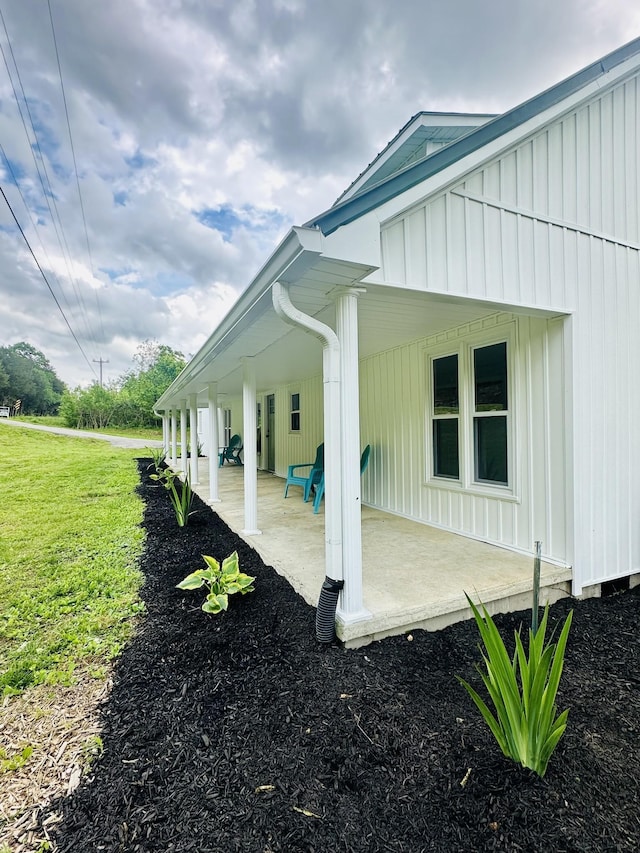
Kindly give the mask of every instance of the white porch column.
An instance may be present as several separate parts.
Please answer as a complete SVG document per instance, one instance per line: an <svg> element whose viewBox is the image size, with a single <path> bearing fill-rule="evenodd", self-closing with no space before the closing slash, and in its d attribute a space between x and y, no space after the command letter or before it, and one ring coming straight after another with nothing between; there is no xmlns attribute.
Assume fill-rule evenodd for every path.
<svg viewBox="0 0 640 853"><path fill-rule="evenodd" d="M208 432L209 454L209 504L219 502L219 464L218 449L220 445L219 422L217 396L217 383L209 383L208 388Z"/></svg>
<svg viewBox="0 0 640 853"><path fill-rule="evenodd" d="M175 408L170 409L171 429L171 443L169 461L172 468L175 468L177 464L177 412Z"/></svg>
<svg viewBox="0 0 640 853"><path fill-rule="evenodd" d="M370 616L363 606L362 568L360 445L359 359L357 299L363 288L345 288L338 293L336 301L336 330L341 349L341 398L342 465L341 472L342 512L342 542L344 587L340 595L337 615L344 622L353 622Z"/></svg>
<svg viewBox="0 0 640 853"><path fill-rule="evenodd" d="M180 417L180 470L186 477L188 470L187 445L187 405L186 400L181 400Z"/></svg>
<svg viewBox="0 0 640 853"><path fill-rule="evenodd" d="M165 457L168 455L169 451L170 442L169 437L168 422L168 418L166 410L162 414L162 444Z"/></svg>
<svg viewBox="0 0 640 853"><path fill-rule="evenodd" d="M190 482L192 486L199 484L198 469L198 443L197 420L197 394L190 394L189 422L190 426Z"/></svg>
<svg viewBox="0 0 640 853"><path fill-rule="evenodd" d="M256 437L257 431L255 366L253 357L243 357L243 439L244 449L243 453L244 469L244 500L245 526L241 533L247 535L257 535L262 532L258 529L257 512L257 460Z"/></svg>

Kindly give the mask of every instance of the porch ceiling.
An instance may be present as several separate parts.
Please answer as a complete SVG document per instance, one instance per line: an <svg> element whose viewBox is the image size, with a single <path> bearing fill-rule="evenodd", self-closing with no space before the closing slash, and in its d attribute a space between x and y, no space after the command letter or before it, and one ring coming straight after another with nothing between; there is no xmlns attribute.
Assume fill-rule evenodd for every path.
<svg viewBox="0 0 640 853"><path fill-rule="evenodd" d="M271 293L269 289L254 306L252 323L244 325L222 351L209 361L189 388L188 393L198 392L204 401L208 382L218 382L218 394L238 395L242 390L242 357L255 356L256 385L259 392L268 390L280 384L297 381L322 372L322 347L320 341L310 334L288 325L275 314L271 304ZM453 298L446 296L379 285L366 284L358 302L360 356L365 357L510 308L491 303ZM335 307L333 292L343 284L333 276L307 274L305 278L290 286L291 299L296 307L335 329Z"/></svg>

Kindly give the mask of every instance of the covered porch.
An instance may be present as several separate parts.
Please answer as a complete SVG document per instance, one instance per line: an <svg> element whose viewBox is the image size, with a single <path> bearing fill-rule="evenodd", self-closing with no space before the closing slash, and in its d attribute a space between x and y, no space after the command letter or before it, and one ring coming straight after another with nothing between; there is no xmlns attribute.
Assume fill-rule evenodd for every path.
<svg viewBox="0 0 640 853"><path fill-rule="evenodd" d="M465 591L485 604L490 612L505 612L530 607L533 567L531 557L375 509L362 506L362 577L364 606L369 615L364 620L336 624L337 637L348 647L357 647L378 639L418 628L435 630L471 617L464 595ZM257 477L259 535L245 534L244 468L234 465L226 465L218 471L220 501L211 506L229 526L255 549L266 563L274 567L310 605L316 606L325 573L325 530L324 507L314 516L311 502L304 504L300 488L290 487L288 499L283 499L284 479L259 470ZM541 566L541 602L554 601L570 593L571 569L543 562ZM206 503L209 497L209 459L200 458L197 483L193 488Z"/></svg>

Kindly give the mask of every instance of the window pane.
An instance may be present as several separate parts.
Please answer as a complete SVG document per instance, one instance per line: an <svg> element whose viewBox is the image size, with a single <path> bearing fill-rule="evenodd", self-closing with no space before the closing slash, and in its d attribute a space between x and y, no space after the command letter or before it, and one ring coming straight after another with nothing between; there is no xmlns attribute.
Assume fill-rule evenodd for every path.
<svg viewBox="0 0 640 853"><path fill-rule="evenodd" d="M453 355L433 360L434 411L435 415L459 413L458 372L458 355Z"/></svg>
<svg viewBox="0 0 640 853"><path fill-rule="evenodd" d="M508 410L507 391L507 369L506 344L505 342L477 349L474 352L475 407L477 412L486 411L504 411Z"/></svg>
<svg viewBox="0 0 640 853"><path fill-rule="evenodd" d="M502 416L484 417L474 417L475 456L475 468L476 480L504 484L508 484L507 459L507 418Z"/></svg>
<svg viewBox="0 0 640 853"><path fill-rule="evenodd" d="M291 395L291 410L294 411L299 410L300 406L299 403L300 395L297 393Z"/></svg>
<svg viewBox="0 0 640 853"><path fill-rule="evenodd" d="M459 474L458 429L458 419L439 419L433 421L434 469L434 475L458 479Z"/></svg>
<svg viewBox="0 0 640 853"><path fill-rule="evenodd" d="M300 412L291 412L291 431L300 431Z"/></svg>

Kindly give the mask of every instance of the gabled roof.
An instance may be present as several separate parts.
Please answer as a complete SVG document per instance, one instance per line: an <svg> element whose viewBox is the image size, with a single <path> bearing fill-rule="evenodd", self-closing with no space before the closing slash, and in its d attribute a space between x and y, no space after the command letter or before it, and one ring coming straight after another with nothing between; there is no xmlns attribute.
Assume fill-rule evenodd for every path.
<svg viewBox="0 0 640 853"><path fill-rule="evenodd" d="M466 134L471 130L496 117L495 114L450 113L421 111L411 118L396 135L341 195L336 203L349 198L361 191L381 182L407 166L412 164Z"/></svg>
<svg viewBox="0 0 640 853"><path fill-rule="evenodd" d="M566 79L511 110L485 123L427 157L409 165L382 181L371 186L364 186L357 192L305 224L306 227L317 227L327 235L397 196L491 142L590 84L630 58L640 54L640 38L636 38Z"/></svg>

